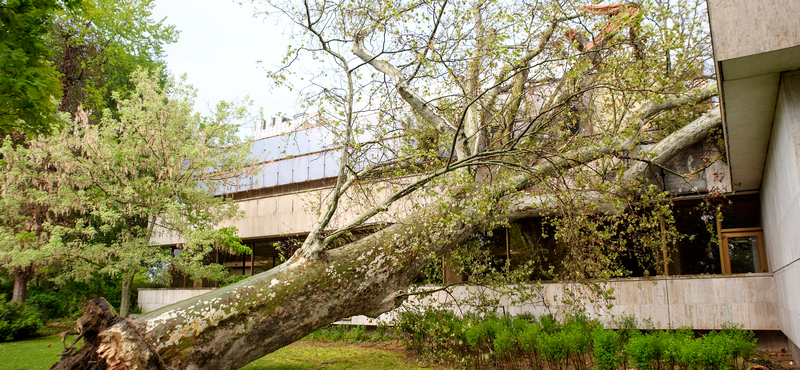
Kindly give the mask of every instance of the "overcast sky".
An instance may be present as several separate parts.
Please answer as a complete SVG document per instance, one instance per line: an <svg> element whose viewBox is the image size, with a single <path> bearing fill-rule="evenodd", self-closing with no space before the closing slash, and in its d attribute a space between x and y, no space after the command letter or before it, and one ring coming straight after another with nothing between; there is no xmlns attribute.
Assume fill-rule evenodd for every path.
<svg viewBox="0 0 800 370"><path fill-rule="evenodd" d="M265 116L269 117L279 112L293 114L297 95L287 91L270 90L264 69L256 62L262 60L265 66L273 66L279 63L286 48L288 37L282 35L283 27L275 25L275 20L254 15L254 8L247 2L242 6L230 0L158 0L154 10L154 19L166 18L166 23L175 25L180 32L179 42L166 46L166 62L171 73L177 76L186 73L189 81L199 91L194 109L205 114L220 100L234 100L248 96L253 99L256 108L263 107ZM249 134L249 127L245 127L245 134Z"/></svg>

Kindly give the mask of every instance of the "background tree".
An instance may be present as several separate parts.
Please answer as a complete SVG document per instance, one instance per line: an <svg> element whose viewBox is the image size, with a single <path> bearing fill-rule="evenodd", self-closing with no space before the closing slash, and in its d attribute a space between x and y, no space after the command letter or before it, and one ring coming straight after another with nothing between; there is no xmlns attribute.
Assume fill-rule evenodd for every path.
<svg viewBox="0 0 800 370"><path fill-rule="evenodd" d="M44 194L52 192L50 200L69 180L66 174L56 175L48 149L42 142L31 144L37 134L46 134L71 124L67 118L57 116L58 111L67 112L74 116L81 105L91 111L102 112L104 108L117 109L117 104L112 95L113 90L125 95L135 87L130 77L137 67L161 71L164 44L175 41L177 34L173 27L152 19L153 0L130 1L121 6L119 2L98 0L75 1L17 0L0 4L0 18L4 31L0 38L0 73L0 134L5 141L8 133L15 144L23 143L23 147L4 146L4 151L18 159L7 161L4 176L8 179L4 194L7 233L18 236L6 240L6 251L26 251L1 258L8 270L16 271L13 299L24 300L27 281L35 271L33 261L40 265L54 261L39 254L52 255L41 248L48 239L47 225L73 223L78 216L49 201ZM59 211L59 221L55 222L51 208ZM32 232L35 237L20 235L21 230ZM160 78L167 78L162 71Z"/></svg>
<svg viewBox="0 0 800 370"><path fill-rule="evenodd" d="M133 91L135 82L129 78L139 68L150 70L163 69L163 46L176 41L178 33L173 26L152 18L154 0L138 0L126 2L123 7L118 1L102 0L82 0L78 5L58 10L53 15L54 19L47 38L60 79L62 92L58 110L75 114L79 105L99 113L106 108L116 110L116 103L111 96L113 92Z"/></svg>
<svg viewBox="0 0 800 370"><path fill-rule="evenodd" d="M48 133L53 124L57 105L56 101L60 97L58 75L54 66L47 58L52 55L45 39L55 11L61 8L61 2L54 0L11 0L0 3L0 26L3 31L0 35L0 98L0 134L3 138L8 134L16 131L36 133Z"/></svg>
<svg viewBox="0 0 800 370"><path fill-rule="evenodd" d="M603 5L577 1L513 2L408 1L269 2L270 14L278 13L295 24L297 43L287 60L299 60L308 55L322 68L307 91L335 118L344 149L338 180L318 209L320 216L301 249L281 266L212 293L126 321L116 321L82 330L87 345L58 365L64 368L103 358L109 367L197 369L235 369L340 318L360 314L375 316L397 307L408 295L407 288L425 266L482 232L530 216L574 213L576 223L565 225L582 233L564 235L569 265L579 267L565 272L583 280L606 276L616 262L597 247L579 248L579 243L605 232L585 221L591 213L611 218L658 200L644 185L651 166L662 166L682 150L703 140L720 124L720 112L712 100L717 88L709 82L709 41L703 1L666 8L656 1ZM354 219L332 224L342 200L382 178L397 188L388 197L377 199ZM380 222L392 204L418 196L428 201L414 205L391 224L356 241L338 242L356 228ZM401 129L422 133L394 151L392 159L369 165L365 153L386 142ZM660 115L674 110L688 113L681 124L661 126ZM380 121L359 120L358 111L377 110ZM87 320L107 319L106 313L87 316ZM282 81L291 65L275 74ZM642 143L651 144L645 154Z"/></svg>
<svg viewBox="0 0 800 370"><path fill-rule="evenodd" d="M225 277L227 271L220 265L205 266L201 261L214 247L225 248L238 253L250 251L235 238L235 228L218 228L222 219L238 217L238 206L229 199L215 196L213 191L236 180L248 163L248 149L237 136L238 122L246 113L245 109L220 102L213 117L205 117L192 113L194 91L181 83L160 82L158 71L150 73L139 69L132 77L136 88L128 97L114 96L119 103L116 113L106 108L99 124L90 124L87 114L80 114L77 123L62 136L50 141L50 149L59 160L60 174L69 177L75 193L59 196L70 201L72 207L84 210L84 215L73 228L58 228L57 233L62 236L56 241L65 258L76 261L71 272L78 278L94 273L122 276L122 296L120 314L126 317L130 305L131 285L135 275L141 268L166 263L175 265L196 279L207 278L218 280ZM181 235L184 241L180 256L172 256L170 250L150 243L158 234Z"/></svg>
<svg viewBox="0 0 800 370"><path fill-rule="evenodd" d="M74 217L74 210L60 206L64 202L55 202L61 187L71 185L68 179L56 173L56 167L50 154L47 141L36 141L27 145L15 144L10 139L4 140L0 151L3 170L0 174L0 211L2 215L0 226L0 260L2 267L13 274L14 282L12 300L24 302L27 296L27 285L36 267L54 260L53 252L45 247L49 242L50 236L48 225L67 225Z"/></svg>

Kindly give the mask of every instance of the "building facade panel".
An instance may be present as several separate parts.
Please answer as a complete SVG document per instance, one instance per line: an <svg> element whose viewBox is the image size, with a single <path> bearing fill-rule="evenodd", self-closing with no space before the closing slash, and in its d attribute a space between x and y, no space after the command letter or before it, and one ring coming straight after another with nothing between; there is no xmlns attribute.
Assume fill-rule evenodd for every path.
<svg viewBox="0 0 800 370"><path fill-rule="evenodd" d="M765 167L765 177L761 190L766 246L770 269L775 274L776 302L781 329L792 342L800 344L800 188L800 166L797 158L800 154L800 72L786 72L782 77L772 130L772 139Z"/></svg>

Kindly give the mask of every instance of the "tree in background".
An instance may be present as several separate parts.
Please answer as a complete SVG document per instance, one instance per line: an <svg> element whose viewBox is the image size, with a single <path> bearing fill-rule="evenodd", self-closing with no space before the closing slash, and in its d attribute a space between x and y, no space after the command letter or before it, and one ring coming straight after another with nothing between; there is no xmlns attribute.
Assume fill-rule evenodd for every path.
<svg viewBox="0 0 800 370"><path fill-rule="evenodd" d="M152 19L153 0L138 0L121 4L115 1L92 0L78 1L35 0L14 0L0 4L0 18L4 31L0 38L0 131L3 139L4 155L10 156L5 162L3 204L5 232L7 246L2 249L7 252L16 250L14 258L3 256L4 266L15 272L14 300L24 300L26 282L35 270L34 266L49 263L51 253L41 249L50 236L46 226L74 223L74 212L83 212L67 204L68 211L51 201L61 186L71 187L69 175L57 173L45 142L36 142L36 134L45 134L71 125L69 118L57 116L57 112L66 112L75 117L80 107L99 113L106 108L117 110L117 103L112 96L112 90L125 95L135 87L130 77L137 68L162 71L163 45L175 41L177 34L173 27ZM167 75L161 71L160 79L165 79ZM97 123L99 115L90 119Z"/></svg>
<svg viewBox="0 0 800 370"><path fill-rule="evenodd" d="M116 109L116 103L112 97L112 92L132 91L135 83L129 78L134 71L140 68L151 70L163 68L163 46L176 41L178 33L173 26L164 24L162 20L151 19L155 0L139 0L124 2L105 0L82 0L78 5L60 9L53 14L52 26L47 36L48 46L52 51L53 61L60 76L62 92L58 110L75 114L79 105L99 113L105 108Z"/></svg>
<svg viewBox="0 0 800 370"><path fill-rule="evenodd" d="M67 202L62 206L81 210L82 215L71 228L54 228L56 249L66 258L75 262L71 270L76 278L95 273L122 276L122 300L119 314L127 316L133 276L142 268L169 262L196 279L221 280L228 272L220 265L203 265L203 259L214 247L228 249L237 253L250 253L249 249L238 242L235 228L219 228L222 219L238 217L238 206L229 199L215 196L214 190L235 181L249 164L248 149L237 136L238 121L246 115L246 108L220 103L211 118L192 113L194 92L190 87L169 80L165 83L158 78L159 71L149 73L140 69L131 76L136 88L126 97L114 95L119 104L115 113L106 108L99 123L91 124L86 113L81 113L72 129L50 139L50 151L58 160L59 174L69 178L72 185L69 194L59 194L59 199ZM180 235L183 243L179 257L171 255L169 250L151 243L159 234Z"/></svg>
<svg viewBox="0 0 800 370"><path fill-rule="evenodd" d="M603 5L585 1L509 2L499 1L312 1L267 3L270 11L294 22L297 41L287 60L299 60L308 55L320 69L308 89L311 100L329 113L343 148L339 175L332 189L319 204L319 217L301 248L281 266L211 293L139 317L82 332L86 344L73 356L66 357L56 368L77 368L102 358L110 368L236 369L340 318L361 314L373 317L398 307L408 295L407 288L424 268L479 234L529 216L565 214L558 238L568 245L562 277L585 281L609 276L618 262L614 255L623 244L605 247L612 233L600 225L625 223L614 214L633 213L661 200L646 183L653 167L662 166L681 151L707 138L721 123L719 110L713 100L717 87L710 82L710 44L703 1L668 6L659 1ZM412 202L392 223L357 240L343 240L351 231L380 222L392 205ZM351 219L334 222L348 196L363 196L367 209ZM617 231L634 234L652 228L658 213L646 221ZM393 152L392 159L373 163L363 160L376 150ZM397 134L407 134L408 142L399 149L388 145ZM392 192L384 198L371 198L384 193L369 190L380 181ZM86 317L87 323L108 320L107 312ZM368 110L378 113L378 122L360 120ZM602 215L608 221L596 222L593 215ZM645 248L657 245L648 239Z"/></svg>
<svg viewBox="0 0 800 370"><path fill-rule="evenodd" d="M14 280L12 300L23 302L26 300L28 282L36 268L53 260L54 253L46 247L50 239L49 226L54 225L69 226L74 220L78 209L62 206L66 204L65 200L56 201L62 188L72 186L70 179L57 171L57 164L49 151L51 142L43 136L40 140L22 144L15 144L9 139L4 140L0 149L2 169L0 173L0 211L2 215L0 219L0 260L2 267L13 274ZM64 129L55 129L58 133Z"/></svg>
<svg viewBox="0 0 800 370"><path fill-rule="evenodd" d="M46 42L46 37L50 29L53 13L61 8L61 2L54 0L11 0L0 3L0 27L3 31L0 35L0 133L3 137L12 132L48 133L55 122L54 115L58 105L57 101L60 96L59 78L55 66L47 58L53 54Z"/></svg>

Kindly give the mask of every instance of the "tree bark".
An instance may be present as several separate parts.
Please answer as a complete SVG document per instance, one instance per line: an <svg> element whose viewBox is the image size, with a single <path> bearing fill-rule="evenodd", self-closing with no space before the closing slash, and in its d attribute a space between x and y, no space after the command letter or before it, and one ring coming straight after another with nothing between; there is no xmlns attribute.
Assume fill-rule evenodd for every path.
<svg viewBox="0 0 800 370"><path fill-rule="evenodd" d="M131 302L132 287L132 283L134 279L136 272L135 268L131 270L127 270L122 272L123 278L122 277L121 295L120 310L119 315L123 318L127 317L129 314Z"/></svg>
<svg viewBox="0 0 800 370"><path fill-rule="evenodd" d="M32 272L32 266L28 266L26 267L17 267L13 268L14 284L12 296L12 301L25 302L27 298L27 287L30 276Z"/></svg>

